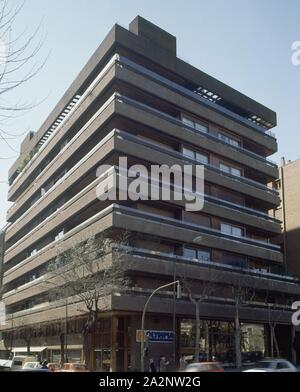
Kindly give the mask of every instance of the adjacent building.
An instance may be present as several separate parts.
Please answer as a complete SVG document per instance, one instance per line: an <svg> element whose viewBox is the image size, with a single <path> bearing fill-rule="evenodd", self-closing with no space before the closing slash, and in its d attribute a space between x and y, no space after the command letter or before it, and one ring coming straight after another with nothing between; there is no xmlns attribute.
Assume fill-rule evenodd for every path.
<svg viewBox="0 0 300 392"><path fill-rule="evenodd" d="M280 205L279 191L270 186L278 177L278 166L268 158L277 151L277 141L271 130L276 126L276 113L177 57L176 37L138 16L131 23L128 30L116 24L112 29L37 132L30 132L21 145L21 154L10 170L8 200L13 203L7 214L8 225L5 235L2 299L7 307L7 323L1 329L7 348L15 352L23 352L26 345L24 331L30 330L32 351L41 353L52 361L59 360L67 318L68 356L69 360L81 360L82 354L81 326L84 317L78 303L70 302L67 311L64 300L50 300L44 283L48 265L57 254L98 233L127 230L131 233L130 252L125 256L136 267L131 271L133 286L130 291L110 296L104 304L99 325L95 330L90 356L94 369L133 370L140 368L140 347L136 337L141 324L141 314L148 295L159 286L183 277L189 281L195 298L200 296L205 286L211 285L210 295L201 303L201 356L234 362L234 288L243 287L245 295L239 310L242 327L242 343L243 359L250 359L257 355L271 355L276 348L282 356L292 358L294 330L291 324L291 302L299 297L300 287L297 279L287 275L281 246L272 241L281 233L281 221L268 213ZM100 164L118 165L120 155L127 157L129 164L205 165L205 203L202 212L188 212L180 201L100 201L96 196L97 170ZM155 338L149 343L148 356L155 359L165 354L171 361L183 354L193 356L195 337L195 307L186 294L176 302L171 288L156 295L149 305L145 326Z"/></svg>
<svg viewBox="0 0 300 392"><path fill-rule="evenodd" d="M298 257L300 250L299 238L300 228L300 160L290 161L286 162L285 158L282 158L279 170L279 178L274 182L274 186L278 191L280 193L281 203L274 211L274 217L282 221L282 233L276 241L281 244L285 254L285 267L287 271L295 276L300 277L300 261Z"/></svg>

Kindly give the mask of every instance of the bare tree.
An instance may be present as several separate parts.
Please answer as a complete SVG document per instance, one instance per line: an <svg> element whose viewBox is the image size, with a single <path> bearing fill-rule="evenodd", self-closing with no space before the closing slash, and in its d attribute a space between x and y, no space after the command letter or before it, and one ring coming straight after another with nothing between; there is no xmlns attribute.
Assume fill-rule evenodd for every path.
<svg viewBox="0 0 300 392"><path fill-rule="evenodd" d="M238 273L236 276L235 282L232 287L233 296L234 304L234 317L235 355L236 368L240 370L242 367L242 355L241 344L242 338L240 318L240 311L241 307L247 306L256 293L253 287L249 287L247 274L242 273Z"/></svg>
<svg viewBox="0 0 300 392"><path fill-rule="evenodd" d="M200 359L200 348L201 326L201 322L200 311L202 303L209 300L215 290L215 284L211 280L211 275L218 273L211 268L210 267L209 273L210 277L200 283L195 284L195 280L189 278L188 279L186 275L181 277L181 282L184 290L187 294L190 301L194 304L195 308L195 323L196 321L195 330L195 351L194 358L197 363ZM209 356L208 343L207 342L206 351L206 355ZM208 332L206 329L206 342L208 336Z"/></svg>
<svg viewBox="0 0 300 392"><path fill-rule="evenodd" d="M280 356L280 351L277 338L276 332L276 328L278 324L284 315L287 309L285 308L291 309L291 305L293 301L292 298L286 298L284 297L282 302L282 307L279 308L277 304L273 302L273 298L267 290L265 302L268 308L268 320L270 336L270 353L272 358L276 355L278 359Z"/></svg>
<svg viewBox="0 0 300 392"><path fill-rule="evenodd" d="M6 0L0 0L0 139L14 152L18 153L10 143L11 139L17 138L26 132L19 134L15 134L7 129L7 121L36 106L36 103L23 102L21 99L12 103L10 99L10 94L24 85L37 75L43 67L48 56L43 59L38 59L42 47L45 40L45 35L41 33L41 22L32 33L22 32L17 35L17 28L18 18L22 13L25 1L20 0L17 4Z"/></svg>
<svg viewBox="0 0 300 392"><path fill-rule="evenodd" d="M33 325L27 325L27 323L24 318L18 318L17 326L16 329L12 330L12 334L17 333L18 338L19 338L25 341L27 355L30 356L31 354L31 346L32 338L36 336L37 331L41 328L41 324L40 323L36 323Z"/></svg>
<svg viewBox="0 0 300 392"><path fill-rule="evenodd" d="M88 336L99 320L99 315L102 309L105 305L105 301L108 296L113 293L125 290L129 287L129 280L127 273L129 266L129 262L123 263L122 261L123 257L126 252L127 236L123 235L119 238L111 239L104 235L101 235L96 237L92 237L86 241L73 247L72 249L59 254L49 266L50 280L55 286L52 291L61 298L66 298L82 303L82 311L86 317L82 332L85 357L87 363L89 359L88 351Z"/></svg>

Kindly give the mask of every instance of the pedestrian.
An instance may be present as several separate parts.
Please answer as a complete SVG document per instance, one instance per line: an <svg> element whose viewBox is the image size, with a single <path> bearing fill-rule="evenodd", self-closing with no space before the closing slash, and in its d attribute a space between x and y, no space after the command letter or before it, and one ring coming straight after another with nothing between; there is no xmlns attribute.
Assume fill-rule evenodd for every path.
<svg viewBox="0 0 300 392"><path fill-rule="evenodd" d="M184 371L186 368L187 362L185 358L184 354L182 354L179 361L179 369L180 371Z"/></svg>
<svg viewBox="0 0 300 392"><path fill-rule="evenodd" d="M164 355L163 357L162 355L160 362L160 372L165 372L167 371L167 367L169 364L169 363Z"/></svg>
<svg viewBox="0 0 300 392"><path fill-rule="evenodd" d="M43 361L41 368L42 369L48 369L48 365L47 367L48 362L46 361L47 360Z"/></svg>
<svg viewBox="0 0 300 392"><path fill-rule="evenodd" d="M149 362L149 372L156 372L156 367L153 359L151 358Z"/></svg>

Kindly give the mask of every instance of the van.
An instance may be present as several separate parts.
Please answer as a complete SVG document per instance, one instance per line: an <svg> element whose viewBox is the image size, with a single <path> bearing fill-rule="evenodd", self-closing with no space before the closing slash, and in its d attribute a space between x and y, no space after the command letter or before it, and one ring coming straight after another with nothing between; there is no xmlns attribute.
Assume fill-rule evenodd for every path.
<svg viewBox="0 0 300 392"><path fill-rule="evenodd" d="M36 357L34 356L14 356L12 360L11 369L11 371L15 371L21 369L22 369L23 365L27 362L36 362Z"/></svg>

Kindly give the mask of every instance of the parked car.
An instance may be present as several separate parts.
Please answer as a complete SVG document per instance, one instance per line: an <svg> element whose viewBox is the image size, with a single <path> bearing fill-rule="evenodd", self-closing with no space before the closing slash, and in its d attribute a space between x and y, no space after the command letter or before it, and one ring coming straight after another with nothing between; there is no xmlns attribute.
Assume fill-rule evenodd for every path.
<svg viewBox="0 0 300 392"><path fill-rule="evenodd" d="M185 370L185 372L224 372L224 370L220 363L216 362L200 362L198 363L194 363L188 364Z"/></svg>
<svg viewBox="0 0 300 392"><path fill-rule="evenodd" d="M23 365L23 367L18 371L33 372L49 372L49 369L46 367L42 366L40 362L28 362Z"/></svg>
<svg viewBox="0 0 300 392"><path fill-rule="evenodd" d="M47 368L48 366L49 371L54 372L58 372L62 369L61 368L60 364L56 363L48 363Z"/></svg>
<svg viewBox="0 0 300 392"><path fill-rule="evenodd" d="M283 359L265 358L257 363L253 368L243 371L246 372L298 372L298 370L290 361Z"/></svg>
<svg viewBox="0 0 300 392"><path fill-rule="evenodd" d="M86 365L83 363L66 363L62 366L61 371L62 372L89 372Z"/></svg>
<svg viewBox="0 0 300 392"><path fill-rule="evenodd" d="M10 371L11 370L12 360L0 360L0 372L6 371Z"/></svg>
<svg viewBox="0 0 300 392"><path fill-rule="evenodd" d="M12 360L11 369L11 371L17 371L23 368L24 364L28 362L36 362L36 357L34 356L14 356Z"/></svg>
<svg viewBox="0 0 300 392"><path fill-rule="evenodd" d="M27 370L25 369L29 370L37 368L41 368L41 366L40 362L27 362L23 365L22 369L25 370Z"/></svg>

